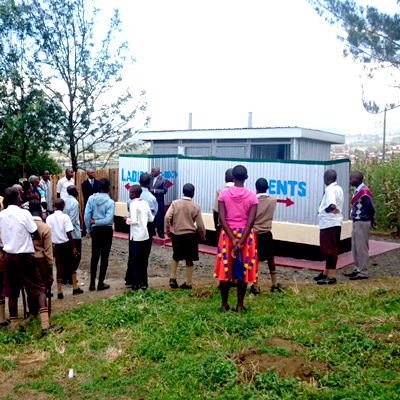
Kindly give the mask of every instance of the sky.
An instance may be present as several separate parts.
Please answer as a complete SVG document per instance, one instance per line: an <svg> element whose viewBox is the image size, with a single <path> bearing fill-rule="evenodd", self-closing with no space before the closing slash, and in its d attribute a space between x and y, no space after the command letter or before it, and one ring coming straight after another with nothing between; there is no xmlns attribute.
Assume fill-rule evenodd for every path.
<svg viewBox="0 0 400 400"><path fill-rule="evenodd" d="M193 114L193 129L247 127L248 112L252 111L254 127L299 126L345 134L382 133L382 114L377 116L367 113L362 106L362 83L366 99L376 99L378 104L398 103L398 91L389 87L393 79L384 74L371 81L360 77L363 68L349 58L343 58L343 44L336 39L337 30L326 23L305 0L282 0L276 1L254 0L241 1L233 0L194 1L190 0L116 0L112 1L95 0L95 5L102 10L102 23L106 21L113 7L119 8L123 24L121 38L130 42L130 53L137 61L125 71L123 84L137 91L145 88L148 105L147 114L152 119L147 130L164 130L187 129L189 112ZM380 11L394 13L400 9L395 0L359 0L358 4L379 6ZM400 130L400 108L387 113L387 131Z"/></svg>

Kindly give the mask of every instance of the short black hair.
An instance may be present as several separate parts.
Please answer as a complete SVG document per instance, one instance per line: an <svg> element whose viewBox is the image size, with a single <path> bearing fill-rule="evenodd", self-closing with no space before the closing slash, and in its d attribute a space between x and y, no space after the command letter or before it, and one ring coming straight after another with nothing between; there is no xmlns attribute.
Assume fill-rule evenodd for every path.
<svg viewBox="0 0 400 400"><path fill-rule="evenodd" d="M268 189L268 181L264 178L259 178L256 182L255 187L256 185L256 190L261 193L266 193Z"/></svg>
<svg viewBox="0 0 400 400"><path fill-rule="evenodd" d="M183 192L184 196L191 197L195 196L194 195L195 188L193 184L189 183L186 183L183 187Z"/></svg>
<svg viewBox="0 0 400 400"><path fill-rule="evenodd" d="M28 191L26 190L32 189L32 186L30 182L28 181L23 181L22 184L23 190L25 194Z"/></svg>
<svg viewBox="0 0 400 400"><path fill-rule="evenodd" d="M60 197L61 198L56 198L54 203L55 207L57 210L61 210L65 207L65 203L63 199Z"/></svg>
<svg viewBox="0 0 400 400"><path fill-rule="evenodd" d="M134 185L132 185L129 190L130 190L130 193L135 193L137 198L140 197L141 193L142 193L142 189L140 185L136 184Z"/></svg>
<svg viewBox="0 0 400 400"><path fill-rule="evenodd" d="M16 188L12 187L8 187L5 191L5 193L3 203L6 206L14 204L15 200L17 199L19 195L19 191Z"/></svg>
<svg viewBox="0 0 400 400"><path fill-rule="evenodd" d="M332 181L333 182L335 182L337 178L337 174L335 170L331 169L330 169L326 171L325 170L324 177L325 177Z"/></svg>
<svg viewBox="0 0 400 400"><path fill-rule="evenodd" d="M36 199L34 199L29 202L29 210L31 213L38 212L40 213L42 210L40 201Z"/></svg>
<svg viewBox="0 0 400 400"><path fill-rule="evenodd" d="M247 171L246 167L245 167L242 165L238 165L233 168L232 174L236 181L244 181L248 178Z"/></svg>
<svg viewBox="0 0 400 400"><path fill-rule="evenodd" d="M67 187L67 192L70 196L71 194L71 192L76 189L77 191L77 187L75 185L71 185Z"/></svg>
<svg viewBox="0 0 400 400"><path fill-rule="evenodd" d="M233 177L232 173L233 169L232 168L228 168L230 169L226 170L225 175L225 181L226 183L233 182Z"/></svg>
<svg viewBox="0 0 400 400"><path fill-rule="evenodd" d="M101 178L99 182L101 191L104 191L102 192L109 190L110 184L109 180L106 178Z"/></svg>
<svg viewBox="0 0 400 400"><path fill-rule="evenodd" d="M140 175L139 184L145 187L146 187L150 185L151 176L148 173L144 173Z"/></svg>

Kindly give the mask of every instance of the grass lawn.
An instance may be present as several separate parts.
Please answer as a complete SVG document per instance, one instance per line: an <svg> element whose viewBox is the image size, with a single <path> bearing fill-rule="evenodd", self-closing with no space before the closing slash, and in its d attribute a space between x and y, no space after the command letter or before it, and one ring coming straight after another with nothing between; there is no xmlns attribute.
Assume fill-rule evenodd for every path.
<svg viewBox="0 0 400 400"><path fill-rule="evenodd" d="M246 298L249 311L239 314L232 312L221 313L219 291L212 287L189 291L150 290L143 292L117 295L91 303L53 317L53 322L65 326L64 332L39 339L40 327L38 321L27 324L27 332L17 334L0 332L0 399L210 399L293 399L400 399L400 282L391 283L390 289L381 284L362 286L341 284L333 287L295 286L282 293L263 292L260 296ZM235 305L235 291L231 289L230 304ZM71 379L67 377L71 367L76 375Z"/></svg>

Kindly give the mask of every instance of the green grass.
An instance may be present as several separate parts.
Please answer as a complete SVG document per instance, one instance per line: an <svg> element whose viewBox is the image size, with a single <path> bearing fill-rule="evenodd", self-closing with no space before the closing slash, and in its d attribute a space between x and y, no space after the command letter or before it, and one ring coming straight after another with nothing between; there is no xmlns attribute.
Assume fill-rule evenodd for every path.
<svg viewBox="0 0 400 400"><path fill-rule="evenodd" d="M0 399L33 398L66 399L115 399L119 398L176 399L393 399L400 398L400 293L398 283L396 289L338 286L325 288L307 287L275 294L264 291L261 296L247 297L248 311L239 315L233 312L219 313L219 291L209 287L210 298L198 298L193 292L160 290L118 295L82 306L54 317L53 322L65 326L65 332L38 339L40 328L38 322L28 324L26 333L15 334L0 332L0 379L9 379L9 393L0 392ZM271 337L278 337L302 344L308 350L304 355L309 359L329 363L329 370L316 377L316 382L308 383L292 378L277 376L273 370L255 374L251 383L239 382L240 369L229 355L241 349L256 346L263 352L288 356L292 354L281 347L272 348L264 343ZM42 357L40 362L25 365L20 361L29 358ZM72 379L68 379L68 369L72 367L77 375ZM234 304L234 290L229 301Z"/></svg>

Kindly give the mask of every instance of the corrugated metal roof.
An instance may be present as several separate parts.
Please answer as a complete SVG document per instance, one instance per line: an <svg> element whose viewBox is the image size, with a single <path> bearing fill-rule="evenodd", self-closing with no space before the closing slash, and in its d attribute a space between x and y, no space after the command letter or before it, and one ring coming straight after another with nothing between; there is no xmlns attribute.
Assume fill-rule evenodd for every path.
<svg viewBox="0 0 400 400"><path fill-rule="evenodd" d="M161 141L166 140L184 140L189 139L194 141L198 140L227 139L241 138L245 139L284 138L302 138L326 142L334 144L341 144L345 143L345 136L343 135L319 130L296 127L262 127L248 128L227 128L205 129L179 130L151 131L143 131L138 134L138 139L145 141L150 141L157 140Z"/></svg>

